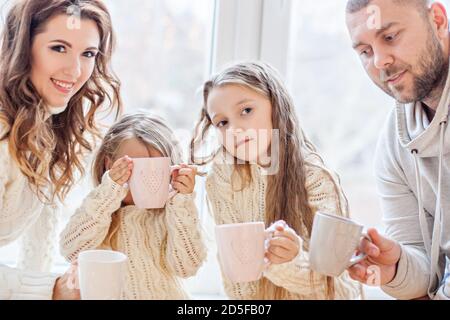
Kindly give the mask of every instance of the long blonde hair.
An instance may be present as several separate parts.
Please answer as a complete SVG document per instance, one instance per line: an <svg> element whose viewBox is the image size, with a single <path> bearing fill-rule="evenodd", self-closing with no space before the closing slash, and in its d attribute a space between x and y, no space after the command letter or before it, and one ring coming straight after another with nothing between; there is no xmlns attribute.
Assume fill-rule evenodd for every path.
<svg viewBox="0 0 450 320"><path fill-rule="evenodd" d="M328 173L334 183L339 198L339 183L335 181L333 176L325 167L313 144L308 140L301 128L295 112L293 101L277 73L272 67L267 64L258 62L250 62L237 64L227 68L207 81L203 87L203 107L191 144L191 162L203 165L213 160L217 153L224 152L224 147L207 157L202 162L195 158L195 150L200 146L212 123L207 111L207 103L209 95L214 88L231 84L244 86L261 94L270 100L272 108L272 118L273 128L279 130L279 171L274 175L269 175L266 197L265 223L269 225L278 220L285 220L305 241L305 249L307 249L315 213L309 203L306 187L306 165L318 166ZM291 296L286 289L277 286L264 278L260 283L258 297L260 299L287 299ZM249 163L234 165L235 172L238 172L240 177L245 177L243 188L251 182L251 172ZM334 298L334 280L328 276L327 281L327 297ZM345 199L342 207L340 201L338 205L342 211L347 210L347 204Z"/></svg>
<svg viewBox="0 0 450 320"><path fill-rule="evenodd" d="M108 101L110 111L115 110L116 117L121 111L120 83L112 71L110 65L115 39L109 12L102 0L19 0L12 7L7 15L2 37L0 59L0 140L8 140L10 155L19 166L22 173L26 176L31 187L42 201L53 202L56 196L62 201L75 183L75 169L84 174L82 156L93 149L92 143L100 134L94 117L98 108ZM93 20L97 25L100 35L99 53L96 58L94 70L89 80L70 100L66 109L63 113L46 118L46 108L30 79L31 63L31 47L35 36L43 31L47 22L53 17L62 14L69 15L74 5L80 10L81 18ZM89 107L85 115L85 107Z"/></svg>

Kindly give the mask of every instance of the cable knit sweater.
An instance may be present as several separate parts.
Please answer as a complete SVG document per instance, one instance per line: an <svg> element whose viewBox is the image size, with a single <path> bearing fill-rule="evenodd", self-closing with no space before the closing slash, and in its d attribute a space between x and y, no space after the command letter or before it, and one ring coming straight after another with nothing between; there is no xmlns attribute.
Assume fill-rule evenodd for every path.
<svg viewBox="0 0 450 320"><path fill-rule="evenodd" d="M194 200L194 194L189 195L177 194L169 201L163 210L153 210L139 209L135 206L121 207L122 200L126 197L128 190L127 186L120 186L112 180L107 172L103 177L102 183L89 194L81 206L75 213L61 235L60 245L61 253L68 261L73 262L81 251L98 248L103 249L110 249L122 252L128 256L127 272L123 299L185 299L190 298L183 289L180 279L194 276L206 257L206 250L203 243L198 216Z"/></svg>
<svg viewBox="0 0 450 320"><path fill-rule="evenodd" d="M214 217L216 224L226 224L265 220L265 199L267 184L267 177L263 175L259 166L251 164L252 183L241 191L232 191L231 178L233 170L233 165L223 164L220 159L213 164L212 170L207 179L206 186L208 203ZM290 262L282 264L272 264L264 274L267 279L277 286L282 287L289 291L289 298L294 300L301 299L326 299L326 277L311 271L309 265L308 253L302 248L297 257ZM306 186L308 194L309 202L313 209L340 215L347 215L339 210L339 203L342 199L343 194L336 194L334 185L330 177L321 169L313 165L306 165ZM363 297L362 287L348 276L347 271L338 278L335 278L335 285L336 299L359 299ZM255 299L260 281L245 283L234 283L223 277L226 294L233 299Z"/></svg>
<svg viewBox="0 0 450 320"><path fill-rule="evenodd" d="M45 206L38 198L29 186L27 178L23 175L15 161L10 157L7 141L0 141L0 246L4 246L20 238L21 242L21 251L19 255L18 269L2 266L0 258L0 299L51 299L55 282L58 275L48 272L51 266L57 226L57 208L53 206Z"/></svg>

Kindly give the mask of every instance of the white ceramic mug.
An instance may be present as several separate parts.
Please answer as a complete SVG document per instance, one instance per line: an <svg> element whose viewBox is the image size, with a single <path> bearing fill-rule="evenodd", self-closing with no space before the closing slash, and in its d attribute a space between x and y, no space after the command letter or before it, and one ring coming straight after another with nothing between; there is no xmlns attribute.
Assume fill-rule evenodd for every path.
<svg viewBox="0 0 450 320"><path fill-rule="evenodd" d="M120 252L108 250L87 250L80 253L78 257L78 275L81 298L83 300L116 300L121 299L122 292L124 284L126 271L127 256Z"/></svg>
<svg viewBox="0 0 450 320"><path fill-rule="evenodd" d="M170 158L166 157L153 158L133 158L133 171L129 183L133 201L138 208L145 209L154 209L163 208L168 200L176 194L175 190L171 189L170 178L173 171L179 169L179 166L170 166Z"/></svg>
<svg viewBox="0 0 450 320"><path fill-rule="evenodd" d="M219 260L224 274L229 280L236 283L241 282L249 282L259 280L268 264L265 260L265 250L266 252L265 241L268 236L266 231L264 222L249 222L243 223L216 225L215 230Z"/></svg>
<svg viewBox="0 0 450 320"><path fill-rule="evenodd" d="M349 219L342 217L321 212L317 212L315 215L309 249L309 257L311 269L324 275L336 277L340 275L349 267L365 259L367 254L362 253L355 256L355 252L358 248L362 237L366 238L371 241L370 237L363 231L363 226Z"/></svg>

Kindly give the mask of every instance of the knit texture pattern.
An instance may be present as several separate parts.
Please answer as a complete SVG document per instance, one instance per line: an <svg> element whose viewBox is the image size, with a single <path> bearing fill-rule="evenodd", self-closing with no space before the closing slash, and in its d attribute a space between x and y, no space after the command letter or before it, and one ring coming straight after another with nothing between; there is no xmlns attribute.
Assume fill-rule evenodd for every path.
<svg viewBox="0 0 450 320"><path fill-rule="evenodd" d="M225 164L219 161L214 163L207 179L206 186L208 202L209 207L214 217L216 224L226 224L256 221L265 221L265 200L267 185L267 177L263 175L260 167L256 165L251 165L252 183L240 191L235 191L231 184L231 178L233 171L233 165ZM267 279L277 286L287 289L292 300L303 299L326 299L326 277L312 271L309 266L308 252L301 248L297 257L290 262L282 264L272 264L264 274ZM308 199L315 212L320 211L340 215L347 215L339 210L343 195L339 189L336 193L335 185L328 174L324 170L313 165L306 165L306 187L308 194ZM335 278L335 299L362 299L362 287L350 278L347 271L338 278ZM225 292L232 299L255 299L260 281L245 283L234 283L223 277Z"/></svg>
<svg viewBox="0 0 450 320"><path fill-rule="evenodd" d="M168 201L165 208L161 210L152 210L140 209L135 206L129 206L121 207L122 201L126 196L129 188L116 184L106 173L101 184L90 193L84 201L82 205L71 218L60 238L60 246L61 254L70 262L75 261L81 251L92 249L110 249L122 252L128 256L126 280L123 298L136 300L147 299L188 299L189 297L182 284L181 278L187 278L196 274L206 257L206 249L203 242L202 233L196 207L194 202L195 194L188 195L178 194Z"/></svg>
<svg viewBox="0 0 450 320"><path fill-rule="evenodd" d="M7 141L0 141L0 246L4 246L18 240L22 242L16 269L0 265L0 299L51 299L55 280L57 276L49 273L54 255L54 245L56 241L56 232L58 221L58 211L56 206L44 205L30 188L27 178L23 175L16 163L10 156Z"/></svg>

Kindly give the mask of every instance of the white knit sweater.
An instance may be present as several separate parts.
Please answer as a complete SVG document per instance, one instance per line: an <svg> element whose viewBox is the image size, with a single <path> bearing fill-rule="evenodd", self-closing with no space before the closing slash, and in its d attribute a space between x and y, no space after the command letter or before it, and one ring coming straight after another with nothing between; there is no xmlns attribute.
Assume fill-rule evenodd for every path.
<svg viewBox="0 0 450 320"><path fill-rule="evenodd" d="M105 173L101 184L90 193L84 201L82 205L75 213L61 235L60 246L61 253L69 261L73 262L81 251L96 248L116 250L122 252L128 256L126 281L123 299L185 299L189 297L183 288L180 279L194 276L207 255L203 242L199 219L194 201L194 194L189 195L177 194L167 203L165 209L157 211L153 210L139 209L135 206L120 207L128 191L127 187L121 186L116 183Z"/></svg>
<svg viewBox="0 0 450 320"><path fill-rule="evenodd" d="M222 164L220 159L213 164L212 170L207 179L206 186L208 203L214 217L216 224L226 224L265 220L265 199L267 184L267 177L261 173L261 168L256 165L251 165L252 183L241 191L233 191L231 184L231 178L234 165ZM299 299L326 299L326 277L311 271L309 265L308 251L300 250L298 256L288 263L271 265L264 275L270 281L277 286L287 289L290 294L289 298L294 300ZM335 214L346 215L338 209L339 203L342 199L342 194L337 194L332 180L323 170L315 166L307 165L306 187L308 192L309 202L313 209ZM335 278L335 285L336 299L359 299L363 296L361 286L350 278L346 272L338 278ZM260 281L235 284L223 277L225 290L228 296L233 299L255 299Z"/></svg>
<svg viewBox="0 0 450 320"><path fill-rule="evenodd" d="M45 206L31 189L26 178L10 155L7 141L0 141L0 246L4 246L21 238L22 245L17 269L2 266L0 257L0 299L51 299L55 282L58 275L49 272L51 266L57 226L57 207Z"/></svg>

